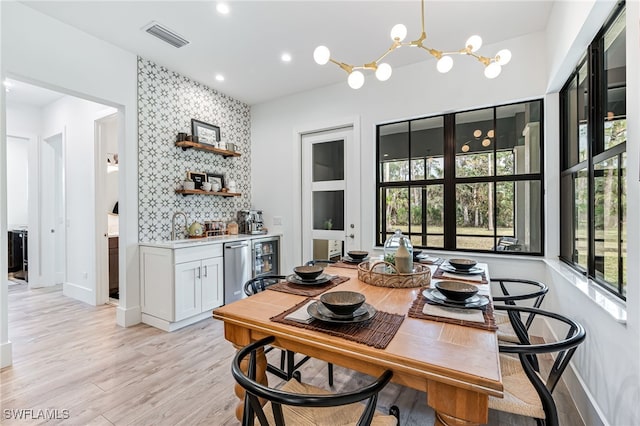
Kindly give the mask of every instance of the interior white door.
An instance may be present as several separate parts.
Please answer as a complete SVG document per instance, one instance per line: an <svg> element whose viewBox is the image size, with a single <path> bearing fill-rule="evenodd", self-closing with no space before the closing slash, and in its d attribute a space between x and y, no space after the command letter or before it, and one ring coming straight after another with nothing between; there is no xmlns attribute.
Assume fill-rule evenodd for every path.
<svg viewBox="0 0 640 426"><path fill-rule="evenodd" d="M65 240L65 216L64 181L63 135L59 133L44 140L41 145L40 162L40 243L39 247L41 267L41 285L48 286L63 283L65 278L65 257L66 253Z"/></svg>
<svg viewBox="0 0 640 426"><path fill-rule="evenodd" d="M360 220L360 193L359 158L351 127L344 128L302 135L302 169L302 246L303 260L338 258L347 251L360 248L361 241Z"/></svg>

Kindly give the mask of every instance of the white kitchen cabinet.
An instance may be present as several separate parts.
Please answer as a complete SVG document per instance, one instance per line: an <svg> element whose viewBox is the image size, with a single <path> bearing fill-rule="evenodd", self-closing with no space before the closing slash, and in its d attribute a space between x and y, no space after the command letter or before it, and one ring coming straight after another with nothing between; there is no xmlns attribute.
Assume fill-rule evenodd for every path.
<svg viewBox="0 0 640 426"><path fill-rule="evenodd" d="M198 247L176 248L163 248L142 246L140 250L140 259L142 294L142 322L162 329L166 331L171 331L210 317L212 309L223 305L223 257L222 244L211 244Z"/></svg>

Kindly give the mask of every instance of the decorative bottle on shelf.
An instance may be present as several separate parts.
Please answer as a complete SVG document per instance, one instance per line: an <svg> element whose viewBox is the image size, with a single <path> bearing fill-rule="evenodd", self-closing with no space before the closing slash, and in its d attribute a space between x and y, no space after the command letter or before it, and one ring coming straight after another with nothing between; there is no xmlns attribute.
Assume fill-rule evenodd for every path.
<svg viewBox="0 0 640 426"><path fill-rule="evenodd" d="M396 252L395 257L395 265L399 273L411 273L413 270L413 258L412 254L409 250L406 245L406 238L401 238L399 241L399 246Z"/></svg>

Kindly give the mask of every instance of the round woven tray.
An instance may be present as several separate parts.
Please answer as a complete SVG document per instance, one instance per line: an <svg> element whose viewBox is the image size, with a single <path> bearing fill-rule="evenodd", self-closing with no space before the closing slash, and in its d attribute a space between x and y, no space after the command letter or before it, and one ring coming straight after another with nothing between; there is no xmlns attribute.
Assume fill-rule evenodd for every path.
<svg viewBox="0 0 640 426"><path fill-rule="evenodd" d="M427 265L414 264L414 273L399 273L393 264L383 261L376 261L374 262L363 262L358 265L358 278L362 281L375 286L397 288L411 288L425 286L429 286L431 279L431 270ZM379 271L375 271L376 267L386 266L384 269L391 270L391 273Z"/></svg>

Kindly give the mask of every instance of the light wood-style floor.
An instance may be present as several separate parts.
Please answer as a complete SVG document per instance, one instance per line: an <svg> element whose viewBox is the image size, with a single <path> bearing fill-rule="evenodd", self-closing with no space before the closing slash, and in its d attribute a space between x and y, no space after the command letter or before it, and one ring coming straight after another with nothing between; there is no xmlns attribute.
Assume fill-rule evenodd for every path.
<svg viewBox="0 0 640 426"><path fill-rule="evenodd" d="M145 325L139 325L125 329L115 325L115 308L109 305L93 307L63 296L60 288L28 290L26 284L9 286L9 332L13 347L14 365L0 371L0 424L40 424L44 421L16 421L5 417L6 410L19 409L48 410L68 410L69 418L65 420L52 420L49 424L92 425L237 425L234 412L237 401L233 393L233 380L230 373L230 362L235 350L224 339L221 323L210 318L171 334ZM401 425L434 425L433 411L425 404L427 394L390 383L380 396L378 407L384 410L394 404L401 408ZM569 426L583 425L564 387L556 390L555 397L561 411L560 424ZM335 390L352 389L370 381L370 377L336 366L335 373ZM326 363L311 359L302 369L303 380L319 386L326 386ZM535 425L534 420L491 411L489 425Z"/></svg>

